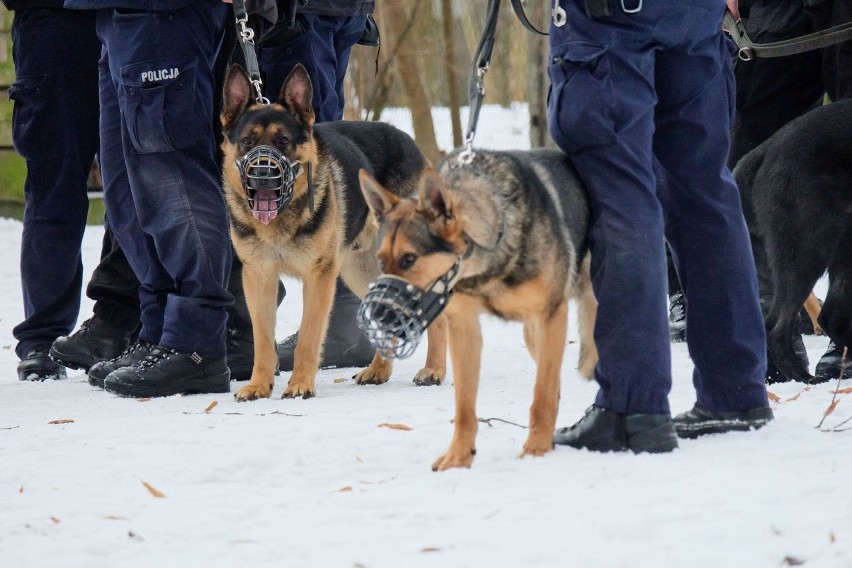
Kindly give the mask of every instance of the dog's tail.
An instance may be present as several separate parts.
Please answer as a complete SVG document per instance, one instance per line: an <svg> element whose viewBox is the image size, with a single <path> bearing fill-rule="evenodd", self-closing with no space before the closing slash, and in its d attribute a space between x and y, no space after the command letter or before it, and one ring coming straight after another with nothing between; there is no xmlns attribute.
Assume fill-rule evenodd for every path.
<svg viewBox="0 0 852 568"><path fill-rule="evenodd" d="M572 295L578 302L578 318L580 341L580 354L578 368L581 375L587 379L591 379L599 357L594 337L594 330L598 304L592 287L590 273L590 263L591 257L588 253L582 261L573 286Z"/></svg>

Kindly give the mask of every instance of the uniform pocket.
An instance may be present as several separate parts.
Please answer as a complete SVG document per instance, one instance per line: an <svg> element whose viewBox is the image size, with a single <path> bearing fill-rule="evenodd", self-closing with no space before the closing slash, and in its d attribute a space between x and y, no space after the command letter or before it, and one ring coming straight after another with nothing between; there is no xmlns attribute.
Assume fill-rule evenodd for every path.
<svg viewBox="0 0 852 568"><path fill-rule="evenodd" d="M13 126L13 144L17 152L25 159L33 159L38 147L42 142L39 137L45 135L49 130L44 110L47 103L47 74L36 74L16 77L8 92L9 98L14 101L12 122Z"/></svg>
<svg viewBox="0 0 852 568"><path fill-rule="evenodd" d="M583 42L571 42L551 50L548 71L551 84L548 100L548 111L550 130L555 142L566 152L576 152L583 149L612 143L616 137L614 114L611 106L615 100L611 95L611 69L607 47Z"/></svg>
<svg viewBox="0 0 852 568"><path fill-rule="evenodd" d="M197 58L165 58L157 60L127 65L121 68L121 87L119 91L119 99L129 136L136 151L141 154L167 152L189 148L211 135L209 125L211 117L206 116L201 98L197 91Z"/></svg>

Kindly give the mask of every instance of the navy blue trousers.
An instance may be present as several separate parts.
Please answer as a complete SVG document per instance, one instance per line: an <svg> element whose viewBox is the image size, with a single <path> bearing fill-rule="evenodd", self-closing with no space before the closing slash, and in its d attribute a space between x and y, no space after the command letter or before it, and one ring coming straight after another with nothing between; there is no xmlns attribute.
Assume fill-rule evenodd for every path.
<svg viewBox="0 0 852 568"><path fill-rule="evenodd" d="M57 9L23 9L15 12L12 29L16 79L9 92L13 102L13 143L27 163L27 175L24 188L25 202L20 266L25 320L13 329L17 341L16 352L22 359L33 347L50 345L59 336L69 334L79 314L83 269L80 249L88 212L87 179L98 146L97 64L101 46L94 33L94 13Z"/></svg>
<svg viewBox="0 0 852 568"><path fill-rule="evenodd" d="M322 122L342 119L344 107L343 85L351 50L363 33L367 16L325 16L309 14L298 14L299 30L288 37L286 42L279 43L272 39L262 42L258 54L259 65L264 75L264 95L272 101L277 100L284 80L296 64L300 63L305 66L311 79L313 90L313 106L317 122Z"/></svg>
<svg viewBox="0 0 852 568"><path fill-rule="evenodd" d="M712 411L739 411L768 405L764 382L766 345L752 254L736 186L725 164L734 102L734 84L728 47L721 31L724 0L646 0L640 13L625 14L616 0L611 19L589 20L583 9L583 0L560 1L568 16L565 27L551 26L549 125L554 141L570 155L588 191L591 208L591 224L588 239L592 255L592 280L599 303L595 337L601 358L594 375L600 387L596 404L621 413L670 413L671 361L666 305L666 261L663 237L668 239L687 300L687 343L695 367L693 378L699 406Z"/></svg>
<svg viewBox="0 0 852 568"><path fill-rule="evenodd" d="M107 213L113 230L140 283L141 338L186 353L196 352L209 357L225 355L226 307L234 300L226 288L231 259L227 217L215 156L213 124L213 66L220 46L227 7L219 0L205 0L179 10L158 12L98 10L96 31L104 46L100 67L101 139L100 154Z"/></svg>

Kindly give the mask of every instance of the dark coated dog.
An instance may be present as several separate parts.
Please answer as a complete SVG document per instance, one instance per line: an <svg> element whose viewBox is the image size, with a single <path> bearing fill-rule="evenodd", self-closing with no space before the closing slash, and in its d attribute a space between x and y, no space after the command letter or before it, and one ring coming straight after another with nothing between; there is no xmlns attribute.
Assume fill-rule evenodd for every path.
<svg viewBox="0 0 852 568"><path fill-rule="evenodd" d="M580 374L590 378L598 358L593 336L597 305L590 282L588 256L584 245L589 219L587 199L568 157L555 149L511 152L477 151L472 163L459 167L456 153L442 160L437 172L428 170L422 175L417 196L403 200L366 173L361 173L361 186L368 204L380 222L378 252L384 272L422 289L431 288L447 274L454 274L452 292L442 315L446 316L456 403L453 438L448 450L432 464L434 470L471 466L474 455L477 420L475 405L482 349L479 315L485 313L524 323L524 341L536 364L536 381L530 415L530 430L521 455L540 455L551 450L560 390L560 370L566 342L569 297L578 300L581 345Z"/></svg>
<svg viewBox="0 0 852 568"><path fill-rule="evenodd" d="M363 296L369 283L380 274L375 252L377 224L368 210L359 187L358 172L364 168L400 197L413 193L421 172L430 165L409 136L390 125L374 122L340 121L314 125L311 82L304 67L297 65L285 81L278 101L272 104L252 104L252 86L244 70L236 65L229 70L224 89L224 100L221 118L224 135L224 188L230 215L233 245L243 264L243 283L254 334L254 365L250 381L234 395L240 401L270 396L278 363L275 340L276 298L280 273L303 279L303 313L293 371L282 397L312 397L316 393L315 380L338 275L356 295ZM368 368L355 375L357 383L383 384L391 374L391 363L376 355ZM445 354L438 359L432 357L414 379L417 384L436 384L443 381ZM436 337L436 351L446 351L445 339Z"/></svg>
<svg viewBox="0 0 852 568"><path fill-rule="evenodd" d="M793 352L792 337L801 308L819 278L828 270L829 287L818 321L823 330L842 350L843 346L852 347L852 100L844 100L819 107L787 124L769 139L741 159L733 172L741 192L744 212L751 236L759 273L768 271L772 281L773 293L765 318L769 357L783 376L777 379L811 382L815 379Z"/></svg>

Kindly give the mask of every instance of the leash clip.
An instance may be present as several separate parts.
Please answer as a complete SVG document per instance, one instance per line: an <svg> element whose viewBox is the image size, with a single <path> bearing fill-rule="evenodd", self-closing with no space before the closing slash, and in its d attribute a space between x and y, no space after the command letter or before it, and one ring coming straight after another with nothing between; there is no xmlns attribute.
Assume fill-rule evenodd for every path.
<svg viewBox="0 0 852 568"><path fill-rule="evenodd" d="M458 162L460 166L465 166L471 164L475 155L473 148L473 142L475 131L471 131L467 136L465 140L464 148L458 155Z"/></svg>
<svg viewBox="0 0 852 568"><path fill-rule="evenodd" d="M239 32L242 40L245 43L254 44L254 31L248 24L248 17L249 16L245 15L237 18L237 22L240 28Z"/></svg>
<svg viewBox="0 0 852 568"><path fill-rule="evenodd" d="M556 0L555 4L551 12L551 15L554 26L559 27L564 26L567 21L567 14L565 10L560 6L560 0Z"/></svg>

